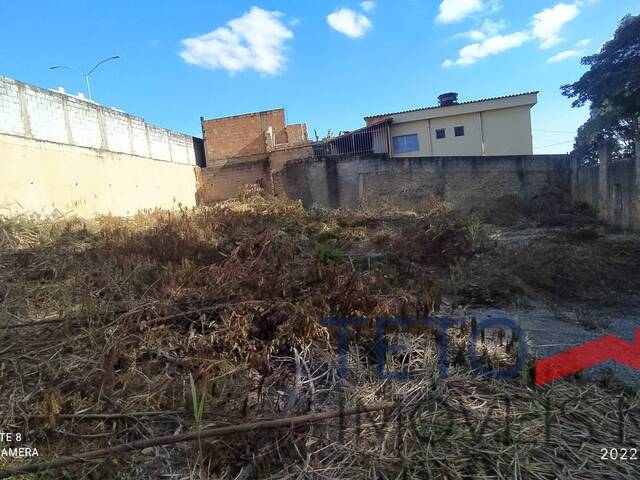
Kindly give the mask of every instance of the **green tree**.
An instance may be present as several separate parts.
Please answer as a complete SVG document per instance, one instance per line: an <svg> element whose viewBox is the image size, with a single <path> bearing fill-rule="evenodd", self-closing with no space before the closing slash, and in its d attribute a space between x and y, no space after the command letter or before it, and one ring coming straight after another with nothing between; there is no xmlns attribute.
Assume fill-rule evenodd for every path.
<svg viewBox="0 0 640 480"><path fill-rule="evenodd" d="M590 102L590 117L578 131L574 152L586 163L597 162L597 144L602 141L610 141L615 158L633 155L635 151L635 135L639 128L640 106L640 16L627 15L621 21L612 39L606 42L598 53L582 58L581 64L591 67L578 81L561 87L562 94L573 99L572 107L580 107Z"/></svg>

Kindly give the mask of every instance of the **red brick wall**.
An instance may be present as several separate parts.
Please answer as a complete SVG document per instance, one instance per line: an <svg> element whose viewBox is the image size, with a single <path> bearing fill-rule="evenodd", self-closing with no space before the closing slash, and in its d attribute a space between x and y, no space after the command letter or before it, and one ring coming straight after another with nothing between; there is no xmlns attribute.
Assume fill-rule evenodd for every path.
<svg viewBox="0 0 640 480"><path fill-rule="evenodd" d="M198 185L197 195L199 204L209 204L227 199L237 195L241 187L247 184L258 184L268 191L278 194L284 193L281 172L287 162L302 159L313 157L313 151L310 144L289 147L283 146L271 152L268 159L253 160L245 159L227 163L223 165L211 166L199 169L197 181Z"/></svg>
<svg viewBox="0 0 640 480"><path fill-rule="evenodd" d="M295 124L286 126L287 137L288 135L288 143L293 145L298 144L307 143L308 141L307 127L306 124Z"/></svg>
<svg viewBox="0 0 640 480"><path fill-rule="evenodd" d="M242 162L213 167L207 167L200 169L198 177L198 186L197 195L199 204L208 204L228 199L237 195L241 187L248 184L257 184L271 192L271 186L270 173L268 161L262 160L260 161Z"/></svg>
<svg viewBox="0 0 640 480"><path fill-rule="evenodd" d="M207 162L226 159L263 154L267 153L264 134L270 126L274 130L276 143L287 143L287 135L285 123L285 113L283 108L275 110L202 121L202 125L205 144Z"/></svg>
<svg viewBox="0 0 640 480"><path fill-rule="evenodd" d="M236 196L243 185L257 183L270 192L274 191L273 179L280 181L281 177L277 174L288 161L312 157L313 153L307 134L306 124L297 124L286 126L284 109L273 110L218 119L202 120L202 124L208 167L202 169L198 176L198 200L202 205L223 200ZM267 141L266 132L271 128L274 136L272 145ZM283 191L282 187L275 186L275 190Z"/></svg>

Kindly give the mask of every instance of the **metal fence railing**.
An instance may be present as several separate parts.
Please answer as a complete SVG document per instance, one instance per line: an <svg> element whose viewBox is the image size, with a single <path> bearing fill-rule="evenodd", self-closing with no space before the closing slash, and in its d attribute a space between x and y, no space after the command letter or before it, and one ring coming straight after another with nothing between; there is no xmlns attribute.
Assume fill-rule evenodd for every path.
<svg viewBox="0 0 640 480"><path fill-rule="evenodd" d="M314 142L312 145L314 156L319 157L343 155L386 154L389 154L389 147L388 122L382 122L382 123L350 132L345 133L337 137L318 142Z"/></svg>

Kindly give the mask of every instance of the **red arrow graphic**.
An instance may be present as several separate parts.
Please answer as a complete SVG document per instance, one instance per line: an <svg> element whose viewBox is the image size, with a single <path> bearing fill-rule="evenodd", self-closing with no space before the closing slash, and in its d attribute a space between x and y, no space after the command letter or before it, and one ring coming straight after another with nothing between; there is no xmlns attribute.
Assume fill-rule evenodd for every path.
<svg viewBox="0 0 640 480"><path fill-rule="evenodd" d="M568 376L593 366L612 360L635 369L640 369L640 329L635 331L635 342L628 342L614 336L607 336L544 359L538 360L535 365L535 385L543 385L560 378Z"/></svg>

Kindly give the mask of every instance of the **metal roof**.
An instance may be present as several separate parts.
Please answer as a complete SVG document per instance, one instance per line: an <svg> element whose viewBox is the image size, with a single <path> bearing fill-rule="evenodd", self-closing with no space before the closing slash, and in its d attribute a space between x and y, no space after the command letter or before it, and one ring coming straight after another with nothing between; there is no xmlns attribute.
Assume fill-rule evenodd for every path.
<svg viewBox="0 0 640 480"><path fill-rule="evenodd" d="M391 118L385 118L374 122L369 125L353 130L349 131L345 131L339 135L329 140L330 141L335 140L339 138L358 133L378 126L382 124L391 122Z"/></svg>
<svg viewBox="0 0 640 480"><path fill-rule="evenodd" d="M452 105L440 106L436 106L426 107L408 110L389 113L365 116L365 120L368 119L385 116L389 116L426 110L430 110L442 108L447 108L453 106L464 105L483 102L495 100L498 100L516 97L534 94L538 94L540 91L532 91L528 92L503 96L499 97L495 97L456 103Z"/></svg>

